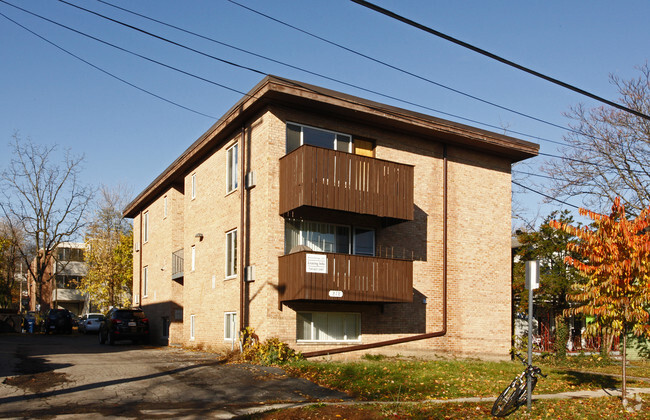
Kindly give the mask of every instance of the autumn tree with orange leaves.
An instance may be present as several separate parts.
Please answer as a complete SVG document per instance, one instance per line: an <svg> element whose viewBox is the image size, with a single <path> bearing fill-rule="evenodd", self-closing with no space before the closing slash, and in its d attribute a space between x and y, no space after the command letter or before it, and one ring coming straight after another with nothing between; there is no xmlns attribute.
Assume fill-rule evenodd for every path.
<svg viewBox="0 0 650 420"><path fill-rule="evenodd" d="M650 300L650 234L646 231L650 223L650 208L644 209L634 220L628 220L620 198L616 198L609 216L582 209L580 214L594 220L592 225L579 228L555 221L550 222L551 226L577 237L578 241L568 244L566 249L581 256L580 259L569 256L565 258L565 262L579 270L587 278L587 284L575 284L575 293L567 297L580 305L564 311L566 315L582 314L596 317L595 322L587 327L587 334L596 334L604 328L623 338L622 352L623 362L622 366L623 385L622 389L623 405L627 405L626 394L626 335L630 332L637 336L650 336L649 315L646 308Z"/></svg>

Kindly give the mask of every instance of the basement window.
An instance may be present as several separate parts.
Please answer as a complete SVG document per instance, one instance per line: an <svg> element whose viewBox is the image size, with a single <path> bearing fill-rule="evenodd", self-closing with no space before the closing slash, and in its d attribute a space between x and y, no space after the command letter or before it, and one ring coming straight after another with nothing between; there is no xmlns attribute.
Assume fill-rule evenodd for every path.
<svg viewBox="0 0 650 420"><path fill-rule="evenodd" d="M297 340L304 342L329 342L360 341L361 317L359 313L325 312L297 312Z"/></svg>

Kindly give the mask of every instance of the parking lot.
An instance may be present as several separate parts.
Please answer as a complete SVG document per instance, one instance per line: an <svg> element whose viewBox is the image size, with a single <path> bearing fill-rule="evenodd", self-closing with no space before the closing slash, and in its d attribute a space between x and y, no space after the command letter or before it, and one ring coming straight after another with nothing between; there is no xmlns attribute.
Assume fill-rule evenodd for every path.
<svg viewBox="0 0 650 420"><path fill-rule="evenodd" d="M96 335L82 335L74 333L70 335L16 334L0 334L0 417L41 418L63 415L67 418L105 418L232 418L268 404L345 399L343 394L321 388L306 380L288 377L279 369L240 364L223 364L217 355L168 347L136 346L128 342L118 342L115 346L99 345Z"/></svg>

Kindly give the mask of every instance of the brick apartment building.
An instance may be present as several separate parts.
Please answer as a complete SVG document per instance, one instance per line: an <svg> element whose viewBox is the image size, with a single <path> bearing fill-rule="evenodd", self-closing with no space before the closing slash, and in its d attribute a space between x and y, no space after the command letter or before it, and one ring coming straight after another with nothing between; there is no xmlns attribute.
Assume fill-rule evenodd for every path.
<svg viewBox="0 0 650 420"><path fill-rule="evenodd" d="M123 214L134 220L134 304L143 307L151 322L153 335L159 342L229 349L242 328L250 325L261 338L278 337L300 351L332 353L345 348L364 353L379 345L391 344L376 351L420 355L440 353L488 358L506 358L511 342L510 230L511 222L511 163L535 156L539 145L295 81L268 76L247 94L128 205Z"/></svg>
<svg viewBox="0 0 650 420"><path fill-rule="evenodd" d="M67 309L75 315L80 315L89 310L89 301L88 296L77 289L80 281L88 272L87 264L84 260L84 254L86 247L85 243L63 242L57 246L48 262L39 293L36 292L37 284L33 278L28 282L29 310L37 310L37 304L43 312L51 308L58 308ZM32 263L32 270L36 271L36 258Z"/></svg>

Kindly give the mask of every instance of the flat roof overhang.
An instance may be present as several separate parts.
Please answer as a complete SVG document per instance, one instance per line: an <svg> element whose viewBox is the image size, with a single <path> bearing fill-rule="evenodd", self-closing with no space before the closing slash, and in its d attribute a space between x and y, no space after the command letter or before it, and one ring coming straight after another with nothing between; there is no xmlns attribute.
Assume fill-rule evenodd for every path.
<svg viewBox="0 0 650 420"><path fill-rule="evenodd" d="M124 217L133 218L165 190L175 185L182 185L186 173L204 158L206 152L215 148L240 128L258 112L268 106L281 106L299 109L366 124L392 131L406 133L423 138L430 138L434 141L479 151L507 158L511 163L538 156L539 145L534 143L392 106L312 85L275 76L267 76L239 101L218 121L189 147L123 210Z"/></svg>

